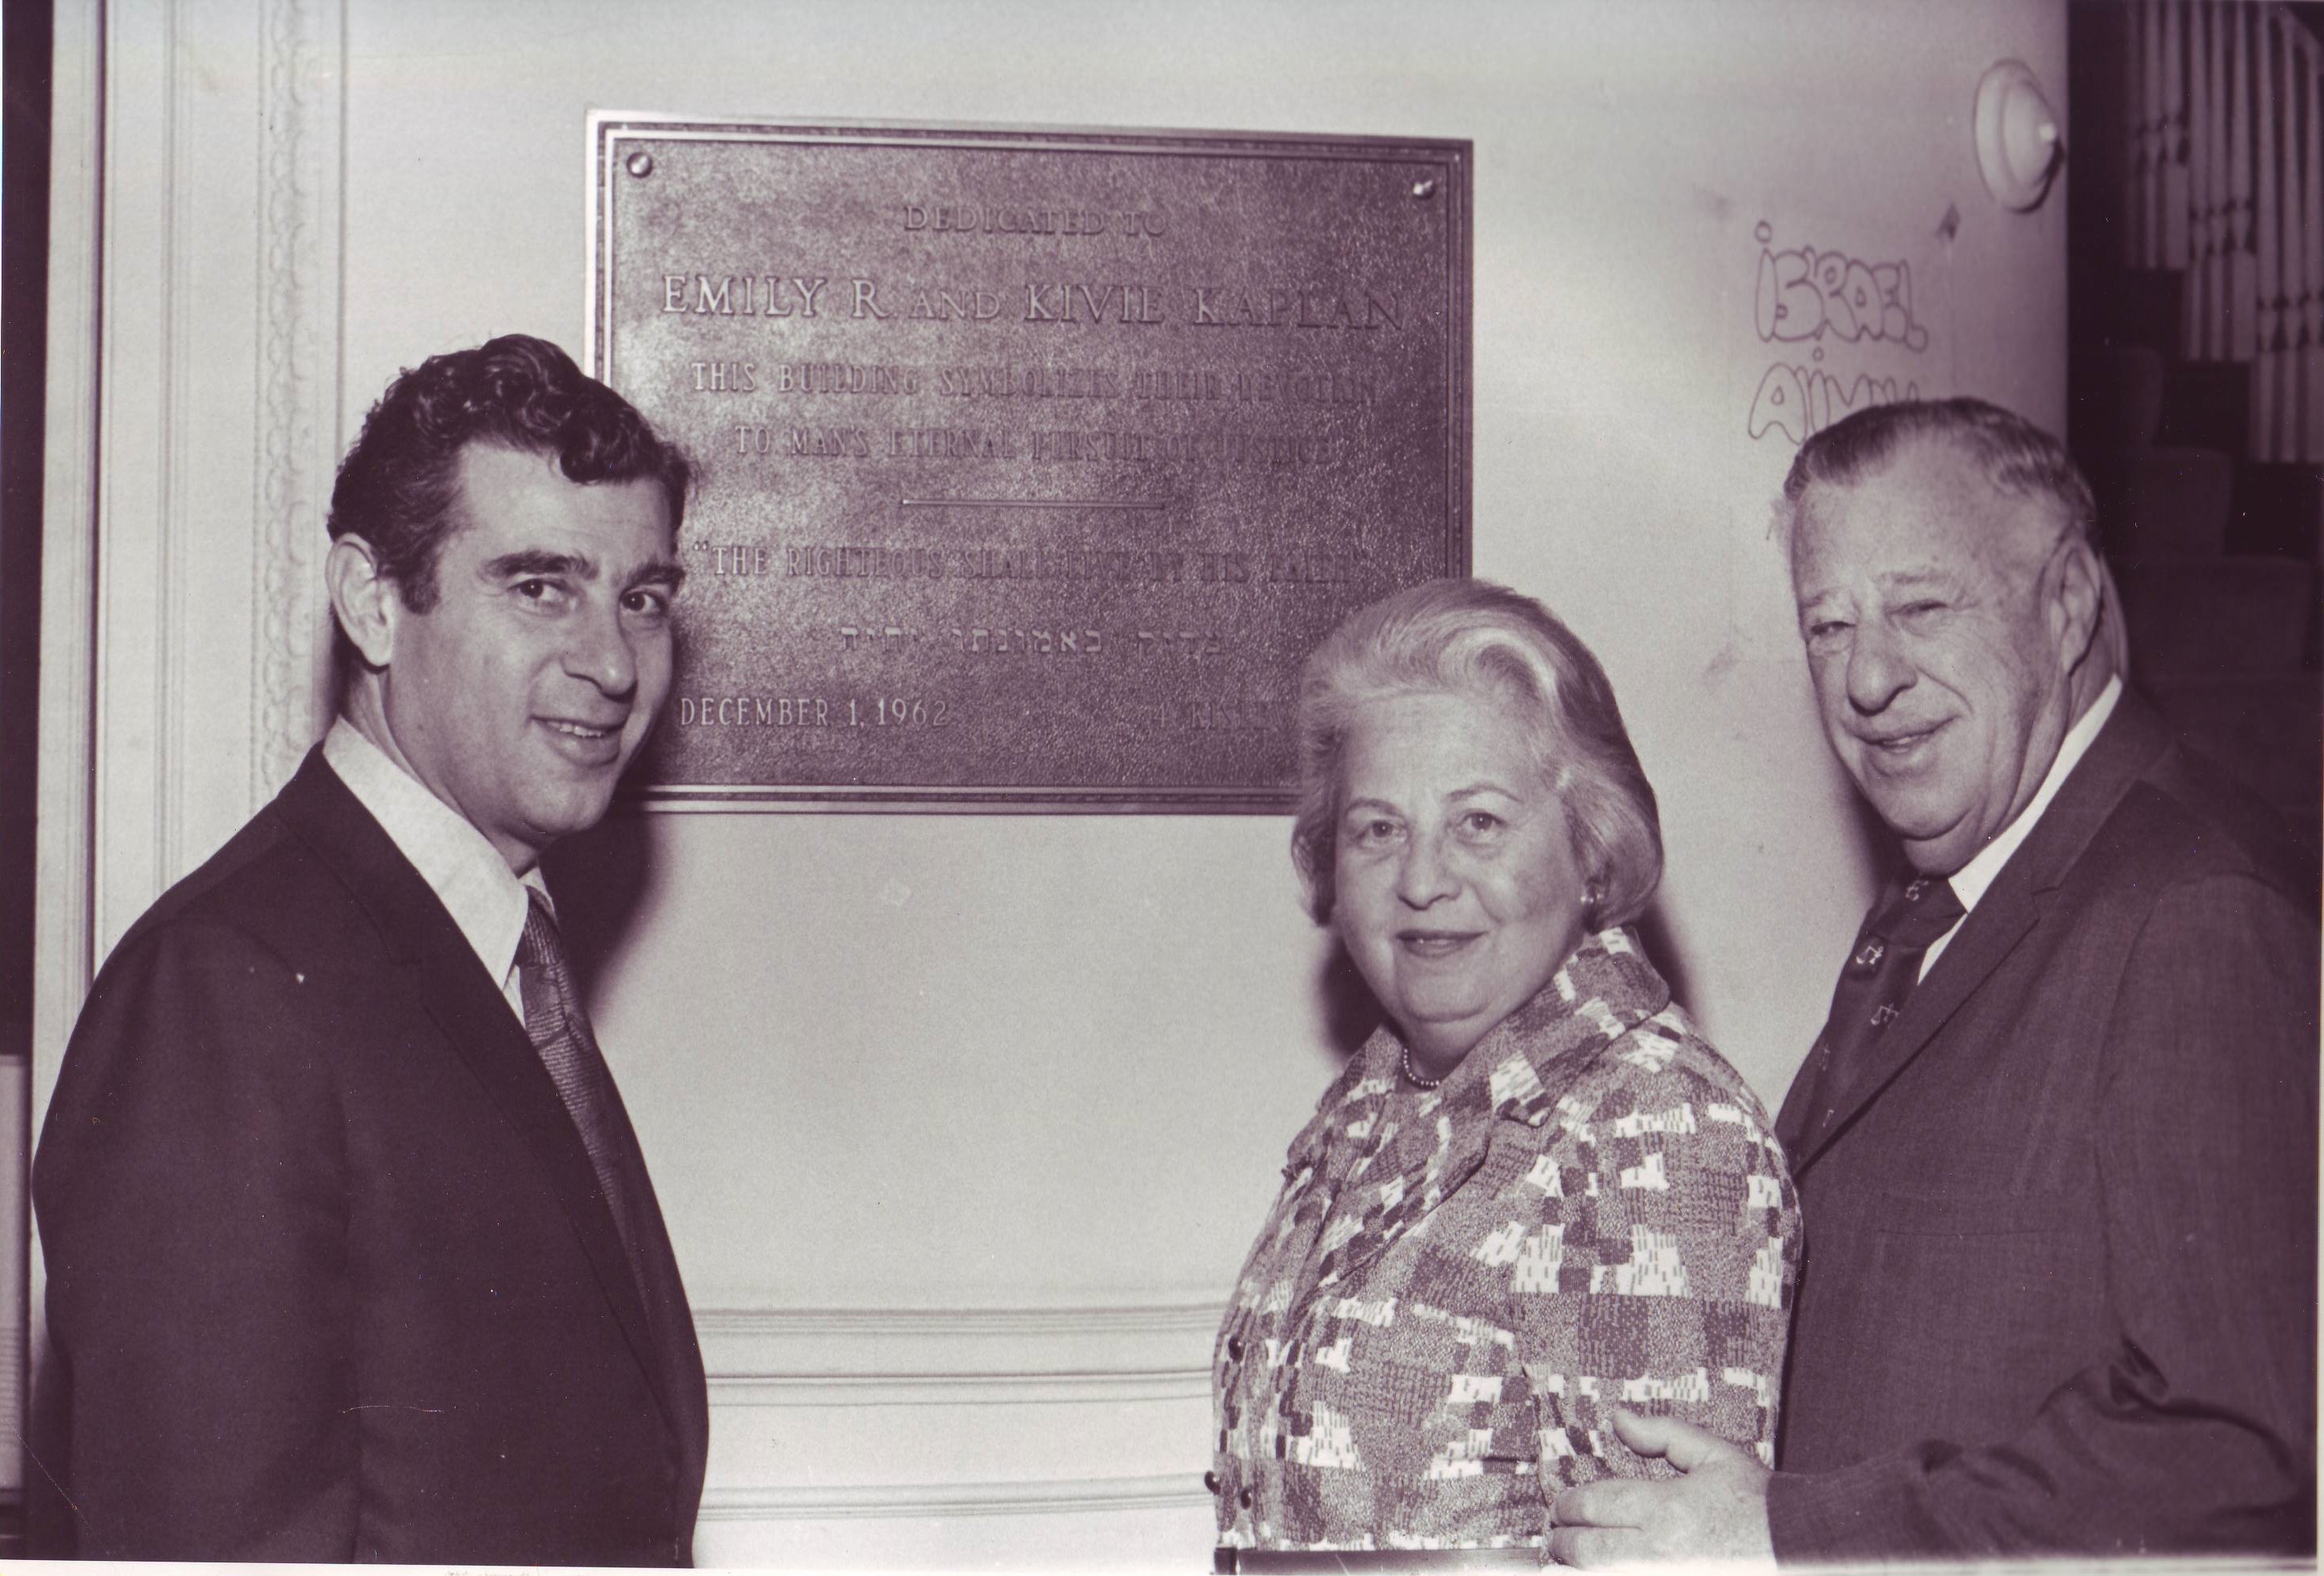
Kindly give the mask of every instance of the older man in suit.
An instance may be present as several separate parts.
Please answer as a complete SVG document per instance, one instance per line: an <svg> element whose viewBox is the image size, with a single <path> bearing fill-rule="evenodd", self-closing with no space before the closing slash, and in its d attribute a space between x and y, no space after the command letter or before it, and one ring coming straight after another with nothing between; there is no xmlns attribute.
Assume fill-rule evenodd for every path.
<svg viewBox="0 0 2324 1576"><path fill-rule="evenodd" d="M1623 1436L1682 1470L1672 1481L1591 1484L1560 1497L1552 1552L1572 1562L1720 1553L1798 1561L2217 1552L2306 1554L2314 1549L2318 974L2315 871L2268 811L2181 749L2116 672L2088 489L2053 438L1997 408L1969 400L1874 408L1811 438L1787 479L1793 574L1811 674L1831 745L1905 855L1852 947L1824 1030L1778 1120L1802 1195L1807 1242L1784 1395L1776 1472L1672 1419L1624 1416Z"/></svg>
<svg viewBox="0 0 2324 1576"><path fill-rule="evenodd" d="M682 1286L639 1147L576 992L536 860L549 843L595 823L667 694L687 463L627 404L542 341L511 336L405 373L371 412L334 489L327 578L354 669L337 723L277 799L133 926L104 966L66 1053L34 1167L51 1336L32 1438L32 1552L123 1558L626 1564L688 1562L707 1435L703 1372Z"/></svg>

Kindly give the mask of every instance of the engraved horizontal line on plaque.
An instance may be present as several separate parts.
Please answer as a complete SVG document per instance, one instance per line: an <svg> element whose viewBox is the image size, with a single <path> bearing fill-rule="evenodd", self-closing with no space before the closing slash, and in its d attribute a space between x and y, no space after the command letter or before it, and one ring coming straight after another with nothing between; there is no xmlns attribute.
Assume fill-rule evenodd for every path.
<svg viewBox="0 0 2324 1576"><path fill-rule="evenodd" d="M1176 500L1092 500L964 497L926 499L905 498L899 501L900 510L936 510L959 507L1019 509L1041 511L1091 510L1123 512L1157 512L1169 508Z"/></svg>

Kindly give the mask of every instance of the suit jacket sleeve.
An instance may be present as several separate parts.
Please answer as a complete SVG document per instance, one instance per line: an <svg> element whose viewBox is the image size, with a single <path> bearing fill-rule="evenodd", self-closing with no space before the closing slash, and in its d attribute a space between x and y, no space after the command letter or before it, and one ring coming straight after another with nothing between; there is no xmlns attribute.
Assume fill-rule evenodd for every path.
<svg viewBox="0 0 2324 1576"><path fill-rule="evenodd" d="M1769 1485L1769 1521L1782 1560L1879 1559L1907 1551L1964 1556L2077 1552L2313 1549L2318 940L2313 924L2276 891L2246 877L2221 874L2163 893L2132 949L2109 1022L2098 1118L2109 1298L2121 1315L2119 1344L2054 1389L2019 1436L1998 1442L1925 1442L1906 1452L1819 1475L1777 1474Z"/></svg>
<svg viewBox="0 0 2324 1576"><path fill-rule="evenodd" d="M1690 1421L1772 1461L1775 1404L1799 1237L1797 1206L1780 1151L1748 1096L1742 1101L1677 1072L1628 1077L1568 1129L1525 1184L1562 1195L1553 1262L1536 1242L1518 1250L1510 1287L1521 1359L1536 1399L1545 1498L1554 1498L1559 1484L1606 1477L1668 1478L1676 1473L1664 1460L1637 1456L1611 1429L1612 1405Z"/></svg>
<svg viewBox="0 0 2324 1576"><path fill-rule="evenodd" d="M226 926L182 922L132 940L101 978L69 1049L36 1164L35 1195L49 1271L47 1305L58 1378L69 1387L69 1429L54 1477L67 1486L82 1556L345 1562L355 1553L356 1416L349 1352L344 1127L327 1032L302 1012L303 979L251 938Z"/></svg>

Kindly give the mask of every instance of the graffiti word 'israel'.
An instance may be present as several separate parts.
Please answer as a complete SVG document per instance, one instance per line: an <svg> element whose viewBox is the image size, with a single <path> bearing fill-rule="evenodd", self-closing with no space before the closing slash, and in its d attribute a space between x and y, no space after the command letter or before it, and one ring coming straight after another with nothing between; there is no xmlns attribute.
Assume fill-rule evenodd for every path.
<svg viewBox="0 0 2324 1576"><path fill-rule="evenodd" d="M1913 317L1911 269L1904 261L1873 265L1837 252L1821 252L1805 247L1777 253L1763 248L1759 259L1756 296L1757 331L1761 340L1792 342L1829 338L1849 341L1878 340L1895 342L1915 353L1927 347L1929 331Z"/></svg>
<svg viewBox="0 0 2324 1576"><path fill-rule="evenodd" d="M1757 440L1772 429L1782 429L1795 445L1860 408L1919 398L1918 383L1859 375L1850 387L1831 373L1812 365L1788 365L1780 363L1770 366L1759 383L1748 419L1748 436Z"/></svg>

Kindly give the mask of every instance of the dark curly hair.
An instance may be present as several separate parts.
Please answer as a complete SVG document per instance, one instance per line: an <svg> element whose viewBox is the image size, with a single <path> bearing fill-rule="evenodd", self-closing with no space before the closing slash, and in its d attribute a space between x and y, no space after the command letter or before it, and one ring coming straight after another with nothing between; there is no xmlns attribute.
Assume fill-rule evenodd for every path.
<svg viewBox="0 0 2324 1576"><path fill-rule="evenodd" d="M436 570L444 541L458 526L458 457L465 446L477 442L556 456L566 478L581 484L647 479L659 483L669 502L673 531L681 521L692 470L683 450L663 439L626 400L586 374L557 346L531 336L508 334L469 350L438 355L402 372L372 409L337 475L327 525L332 539L354 533L371 545L383 573L396 583L405 605L420 613L434 608L438 594Z"/></svg>

